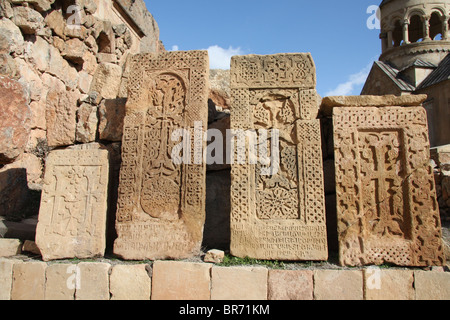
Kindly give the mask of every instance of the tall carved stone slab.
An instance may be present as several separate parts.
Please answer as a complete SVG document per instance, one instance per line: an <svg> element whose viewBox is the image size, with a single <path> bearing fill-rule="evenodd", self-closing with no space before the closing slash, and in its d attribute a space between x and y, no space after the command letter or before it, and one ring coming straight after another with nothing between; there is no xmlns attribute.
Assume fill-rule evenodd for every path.
<svg viewBox="0 0 450 320"><path fill-rule="evenodd" d="M106 221L109 166L108 161L108 150L57 150L51 152L47 159L39 218L36 233L36 241L45 261L68 258L83 258L100 257L104 255L106 244Z"/></svg>
<svg viewBox="0 0 450 320"><path fill-rule="evenodd" d="M114 253L127 260L158 259L182 259L196 254L200 249L205 218L205 190L206 166L202 160L202 152L207 142L202 138L207 126L208 109L207 111L209 67L209 59L206 51L190 51L188 52L167 52L159 55L151 54L142 54L134 56L129 81L129 96L126 108L122 149L122 163L120 176L118 206L116 218L116 229L119 236L114 245ZM183 128L189 135L184 137L183 163L179 163L172 158L172 152L181 140L172 141L174 132Z"/></svg>
<svg viewBox="0 0 450 320"><path fill-rule="evenodd" d="M340 260L340 264L351 266L390 263L402 266L417 266L440 265L444 262L439 212L432 169L429 163L429 143L426 111L421 107L344 107L333 108L338 226Z"/></svg>
<svg viewBox="0 0 450 320"><path fill-rule="evenodd" d="M258 149L267 144L272 167L279 169L274 171L265 170L269 164L262 161L249 162L250 140L244 149L247 161L232 163L231 210L231 253L236 256L262 259L293 260L324 260L328 259L323 183L320 123L317 119L318 109L316 86L315 66L310 54L281 54L269 56L245 56L233 57L231 64L231 84L233 101L231 116L231 129L236 130L236 135L247 135L246 132L257 132ZM272 145L278 146L278 152L273 152ZM262 135L267 129L267 143ZM237 147L235 153L243 152ZM279 133L277 139L275 130Z"/></svg>

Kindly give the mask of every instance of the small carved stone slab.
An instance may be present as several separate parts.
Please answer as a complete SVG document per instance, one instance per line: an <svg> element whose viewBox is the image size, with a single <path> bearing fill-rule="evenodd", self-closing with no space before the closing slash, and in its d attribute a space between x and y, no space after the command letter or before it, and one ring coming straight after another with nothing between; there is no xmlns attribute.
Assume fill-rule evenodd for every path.
<svg viewBox="0 0 450 320"><path fill-rule="evenodd" d="M237 135L245 135L250 132L256 132L258 136L258 149L264 145L263 130L268 131L267 148L272 150L271 145L278 145L279 151L278 156L270 152L271 164L279 164L277 172L264 170L267 165L261 162L254 164L248 161L250 150L234 150L236 154L245 151L246 163L236 163L232 165L231 208L231 253L235 256L272 260L324 260L328 259L324 198L320 122L317 118L318 104L314 63L310 54L282 54L269 56L241 56L232 58L231 69L232 96L231 129L242 130ZM278 130L279 138L274 137L274 129Z"/></svg>
<svg viewBox="0 0 450 320"><path fill-rule="evenodd" d="M207 128L208 113L207 104L208 97L209 61L207 51L166 52L159 55L153 54L140 54L133 57L129 80L129 97L126 107L122 148L122 158L116 226L118 237L114 245L114 253L128 260L181 259L191 257L199 252L202 240L205 217L205 202L206 164L202 163L202 153L206 145L202 135ZM178 165L172 158L172 151L179 142L172 141L173 133L178 130L186 130L189 134L189 140L184 142L183 156L189 154L190 160Z"/></svg>
<svg viewBox="0 0 450 320"><path fill-rule="evenodd" d="M421 107L345 107L333 108L338 227L340 259L341 265L354 266L389 263L401 266L419 266L440 265L444 263L439 212L432 169L430 165L429 143L426 111Z"/></svg>
<svg viewBox="0 0 450 320"><path fill-rule="evenodd" d="M108 152L104 150L57 150L50 153L46 162L46 169L38 223L36 233L36 242L41 252L44 261L69 258L85 258L100 257L104 255L106 244L106 222L108 179L109 173Z"/></svg>

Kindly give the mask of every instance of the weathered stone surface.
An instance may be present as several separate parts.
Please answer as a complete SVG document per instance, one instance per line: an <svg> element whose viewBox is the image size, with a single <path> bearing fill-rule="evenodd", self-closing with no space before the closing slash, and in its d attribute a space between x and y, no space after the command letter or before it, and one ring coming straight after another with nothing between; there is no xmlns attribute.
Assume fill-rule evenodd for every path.
<svg viewBox="0 0 450 320"><path fill-rule="evenodd" d="M46 270L45 300L75 300L75 292L77 284L77 265L69 264L54 264L48 266Z"/></svg>
<svg viewBox="0 0 450 320"><path fill-rule="evenodd" d="M207 252L204 258L204 262L215 263L222 263L224 259L225 255L225 252L221 250L213 249Z"/></svg>
<svg viewBox="0 0 450 320"><path fill-rule="evenodd" d="M105 249L105 245L108 174L109 174L108 154L107 150L56 150L49 154L46 164L46 170L38 225L36 232L36 242L42 254L44 261L67 258L87 258L103 256Z"/></svg>
<svg viewBox="0 0 450 320"><path fill-rule="evenodd" d="M207 125L207 108L208 56L206 51L192 51L188 52L168 52L160 55L146 54L135 56L129 81L130 95L127 102L122 149L122 163L120 180L116 228L119 236L115 242L114 253L126 259L136 260L149 259L153 260L170 258L179 259L190 257L198 253L202 242L202 235L205 218L205 183L206 165L202 163L202 152L206 143L202 138ZM184 159L179 159L180 152L174 149L179 142L171 141L173 131L183 129L190 134L190 138L185 140Z"/></svg>
<svg viewBox="0 0 450 320"><path fill-rule="evenodd" d="M114 141L122 141L123 129L125 113L125 109L126 99L114 99L112 100L103 100L99 107L98 113L99 115L99 137L101 140Z"/></svg>
<svg viewBox="0 0 450 320"><path fill-rule="evenodd" d="M14 256L21 253L21 241L17 239L4 239L0 238L0 257L9 257Z"/></svg>
<svg viewBox="0 0 450 320"><path fill-rule="evenodd" d="M19 77L20 75L19 81L24 87L27 93L28 97L32 100L37 101L41 99L43 91L43 85L38 73L33 70L30 65L20 58L16 58L15 61L18 71Z"/></svg>
<svg viewBox="0 0 450 320"><path fill-rule="evenodd" d="M84 57L87 50L87 46L79 39L75 38L69 40L65 42L64 50L62 54L62 55L65 59L70 61L74 63L75 64L82 65L84 62Z"/></svg>
<svg viewBox="0 0 450 320"><path fill-rule="evenodd" d="M40 13L30 7L18 6L13 8L13 14L12 21L21 29L24 34L36 34L37 31L43 27L44 19Z"/></svg>
<svg viewBox="0 0 450 320"><path fill-rule="evenodd" d="M342 107L333 109L338 227L340 264L352 266L389 263L404 266L442 265L444 261L440 221L435 189L435 184L430 163L429 146L426 111L421 107L392 107L374 108Z"/></svg>
<svg viewBox="0 0 450 320"><path fill-rule="evenodd" d="M43 12L47 11L51 9L51 5L56 1L54 0L11 0L12 3L17 4L29 3L32 4L34 8L40 12Z"/></svg>
<svg viewBox="0 0 450 320"><path fill-rule="evenodd" d="M47 264L42 262L19 262L14 264L13 269L13 279L11 295L11 300L44 300L45 296L45 282L46 280L45 275Z"/></svg>
<svg viewBox="0 0 450 320"><path fill-rule="evenodd" d="M47 15L45 19L45 23L53 30L53 32L61 38L64 39L66 38L64 32L66 25L65 20L61 12L56 10L53 10Z"/></svg>
<svg viewBox="0 0 450 320"><path fill-rule="evenodd" d="M269 270L268 283L268 300L313 300L314 284L313 278L314 272L306 270L295 271L273 270Z"/></svg>
<svg viewBox="0 0 450 320"><path fill-rule="evenodd" d="M381 96L369 96L364 95L360 96L336 96L326 97L322 99L321 106L320 108L323 114L330 116L332 115L333 108L340 107L379 107L406 106L410 107L413 106L421 106L423 102L427 99L427 95L409 95L397 96L393 95Z"/></svg>
<svg viewBox="0 0 450 320"><path fill-rule="evenodd" d="M229 109L231 106L230 78L230 71L226 70L212 69L210 72L210 89L209 98L213 101L215 105L222 107L224 109Z"/></svg>
<svg viewBox="0 0 450 320"><path fill-rule="evenodd" d="M97 130L98 126L98 118L97 111L98 111L97 107L93 106L89 104L82 104L77 111L77 120L76 141L82 143L87 143L94 142L96 139Z"/></svg>
<svg viewBox="0 0 450 320"><path fill-rule="evenodd" d="M414 271L416 300L450 300L450 273L446 272Z"/></svg>
<svg viewBox="0 0 450 320"><path fill-rule="evenodd" d="M34 241L29 240L25 240L22 247L22 252L32 253L33 254L38 255L40 256L41 254L39 249Z"/></svg>
<svg viewBox="0 0 450 320"><path fill-rule="evenodd" d="M77 275L79 278L79 287L76 288L75 297L76 300L109 300L110 298L109 278L110 264L104 263L99 263L83 262L78 264Z"/></svg>
<svg viewBox="0 0 450 320"><path fill-rule="evenodd" d="M310 54L282 54L269 56L252 56L232 57L231 68L231 89L233 101L231 113L231 129L237 130L238 147L231 152L239 155L232 166L231 203L231 252L233 256L266 259L289 260L324 260L328 258L323 181L320 122L316 119L318 112L318 97L315 89L316 83L315 65ZM247 135L257 129L259 161L256 165L251 163L255 155L249 148L239 147L239 140L248 140L248 144L253 144ZM270 154L264 151L265 146L271 150Z"/></svg>
<svg viewBox="0 0 450 320"><path fill-rule="evenodd" d="M211 292L211 300L267 300L268 284L268 269L260 267L212 267Z"/></svg>
<svg viewBox="0 0 450 320"><path fill-rule="evenodd" d="M363 275L362 271L354 270L314 270L314 300L363 300Z"/></svg>
<svg viewBox="0 0 450 320"><path fill-rule="evenodd" d="M93 80L91 86L90 91L94 91L99 93L104 99L113 99L117 98L119 90L121 79L122 69L117 65L109 63L100 63L95 72Z"/></svg>
<svg viewBox="0 0 450 320"><path fill-rule="evenodd" d="M20 30L11 20L3 18L4 19L0 19L0 53L14 53L19 54L23 53L24 45L24 39Z"/></svg>
<svg viewBox="0 0 450 320"><path fill-rule="evenodd" d="M76 116L77 110L77 102L80 94L76 91L66 91L65 89L61 90L57 88L50 88L50 89L47 95L46 121L47 125L47 141L49 147L64 146L74 144L76 133L77 120Z"/></svg>
<svg viewBox="0 0 450 320"><path fill-rule="evenodd" d="M40 71L47 71L49 67L50 59L50 44L45 40L41 37L37 36L35 41L31 47L29 55L30 56L30 60L36 68Z"/></svg>
<svg viewBox="0 0 450 320"><path fill-rule="evenodd" d="M12 279L13 271L13 266L15 262L15 261L8 259L0 258L0 301L6 301L11 300Z"/></svg>
<svg viewBox="0 0 450 320"><path fill-rule="evenodd" d="M153 266L152 291L152 300L210 300L210 283L211 277L210 275L212 264L182 262L156 261Z"/></svg>
<svg viewBox="0 0 450 320"><path fill-rule="evenodd" d="M151 280L146 269L146 265L140 264L142 265L117 265L113 267L110 277L110 286L111 300L150 300L151 294Z"/></svg>
<svg viewBox="0 0 450 320"><path fill-rule="evenodd" d="M24 150L29 136L30 130L31 110L30 110L23 86L16 81L0 76L0 156L0 164L10 163L16 159Z"/></svg>
<svg viewBox="0 0 450 320"><path fill-rule="evenodd" d="M415 300L414 283L414 272L409 270L382 270L378 268L368 268L364 270L364 294L365 300Z"/></svg>

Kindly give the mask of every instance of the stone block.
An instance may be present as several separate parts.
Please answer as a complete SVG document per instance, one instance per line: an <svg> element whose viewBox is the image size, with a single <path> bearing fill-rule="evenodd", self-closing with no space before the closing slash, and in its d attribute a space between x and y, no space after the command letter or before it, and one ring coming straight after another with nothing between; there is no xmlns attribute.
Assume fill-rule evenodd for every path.
<svg viewBox="0 0 450 320"><path fill-rule="evenodd" d="M446 272L414 271L415 287L416 300L450 300L450 273Z"/></svg>
<svg viewBox="0 0 450 320"><path fill-rule="evenodd" d="M77 300L110 300L109 273L111 267L110 264L104 263L83 262L78 264L77 275L79 278L79 285L76 289L75 298Z"/></svg>
<svg viewBox="0 0 450 320"><path fill-rule="evenodd" d="M233 57L231 63L231 95L233 99L231 114L231 129L236 132L235 147L230 154L236 155L231 172L231 254L243 258L248 257L260 259L287 260L324 260L328 258L320 124L317 118L319 108L316 90L316 75L314 62L310 54L299 53L264 56L249 56ZM254 161L259 154L259 161Z"/></svg>
<svg viewBox="0 0 450 320"><path fill-rule="evenodd" d="M332 96L323 98L321 104L320 109L324 115L331 116L334 108L347 107L351 106L360 108L371 107L381 107L402 106L409 107L420 106L427 99L427 95L409 95L397 96L393 95L379 96L369 96L365 95L355 96Z"/></svg>
<svg viewBox="0 0 450 320"><path fill-rule="evenodd" d="M77 265L73 264L54 264L48 266L46 270L45 300L75 300L75 291L77 287Z"/></svg>
<svg viewBox="0 0 450 320"><path fill-rule="evenodd" d="M99 115L99 136L101 140L114 141L118 142L122 140L124 121L125 113L125 109L126 99L112 99L108 100L103 100L100 105L98 113Z"/></svg>
<svg viewBox="0 0 450 320"><path fill-rule="evenodd" d="M156 261L153 265L152 292L151 300L210 300L210 286L211 278L210 274L212 265L203 263L176 262L162 261Z"/></svg>
<svg viewBox="0 0 450 320"><path fill-rule="evenodd" d="M150 300L151 294L151 279L147 271L147 265L141 264L139 265L117 265L113 267L110 277L110 286L111 300Z"/></svg>
<svg viewBox="0 0 450 320"><path fill-rule="evenodd" d="M45 272L48 264L41 262L19 262L14 264L13 269L13 279L11 295L11 300L44 300L45 296L45 280L46 282Z"/></svg>
<svg viewBox="0 0 450 320"><path fill-rule="evenodd" d="M21 29L24 34L36 34L38 30L42 28L44 23L44 19L40 13L30 7L18 6L13 8L13 14L12 21Z"/></svg>
<svg viewBox="0 0 450 320"><path fill-rule="evenodd" d="M221 250L213 249L207 252L204 258L204 262L217 263L222 263L224 259L225 255L225 252Z"/></svg>
<svg viewBox="0 0 450 320"><path fill-rule="evenodd" d="M4 53L8 54L13 53L19 54L23 53L24 45L24 39L21 31L18 26L14 24L15 23L8 19L0 19L0 53Z"/></svg>
<svg viewBox="0 0 450 320"><path fill-rule="evenodd" d="M363 273L359 270L314 270L314 300L363 300Z"/></svg>
<svg viewBox="0 0 450 320"><path fill-rule="evenodd" d="M82 143L88 143L96 141L96 137L98 126L98 108L89 104L83 103L77 110L77 120L76 141Z"/></svg>
<svg viewBox="0 0 450 320"><path fill-rule="evenodd" d="M38 223L36 233L36 242L42 254L44 261L68 258L85 258L100 257L104 255L106 244L106 221L108 177L109 173L108 152L104 150L55 150L49 154L47 160L45 178Z"/></svg>
<svg viewBox="0 0 450 320"><path fill-rule="evenodd" d="M0 238L0 257L9 257L14 256L21 253L21 241L17 239L6 239Z"/></svg>
<svg viewBox="0 0 450 320"><path fill-rule="evenodd" d="M444 263L441 229L434 177L430 162L427 116L424 107L395 107L338 107L333 109L338 227L340 254L340 264L353 266L390 263L402 266L417 266L440 265Z"/></svg>
<svg viewBox="0 0 450 320"><path fill-rule="evenodd" d="M16 261L8 259L2 258L0 258L0 301L4 301L11 300L12 281L13 277L13 266Z"/></svg>
<svg viewBox="0 0 450 320"><path fill-rule="evenodd" d="M102 63L97 66L91 85L90 92L94 91L99 93L104 99L116 99L118 95L121 81L122 70L120 66L110 63Z"/></svg>
<svg viewBox="0 0 450 320"><path fill-rule="evenodd" d="M211 288L211 300L267 300L268 288L268 269L260 267L212 267Z"/></svg>
<svg viewBox="0 0 450 320"><path fill-rule="evenodd" d="M384 270L377 268L368 268L364 270L364 294L365 300L415 300L414 283L414 272L410 270Z"/></svg>
<svg viewBox="0 0 450 320"><path fill-rule="evenodd" d="M19 155L23 153L30 133L31 113L24 87L19 82L0 76L0 114L2 115L0 119L0 164L5 164L13 162Z"/></svg>
<svg viewBox="0 0 450 320"><path fill-rule="evenodd" d="M307 270L290 271L280 270L269 270L268 281L268 300L313 300L314 296L314 283L313 278L314 272Z"/></svg>
<svg viewBox="0 0 450 320"><path fill-rule="evenodd" d="M74 144L75 140L77 120L76 116L77 110L77 103L79 96L78 92L68 91L61 91L57 88L50 88L47 97L46 119L47 127L47 139L49 147L66 146Z"/></svg>
<svg viewBox="0 0 450 320"><path fill-rule="evenodd" d="M122 148L122 156L116 225L118 237L114 245L114 253L125 259L132 260L183 259L197 255L201 247L205 217L205 186L206 166L203 162L202 152L207 144L202 138L207 127L208 63L208 55L206 51L190 51L186 52L167 52L159 55L151 54L134 55L129 80L129 95L126 107ZM177 137L179 142L173 140L173 133L184 133ZM184 157L179 157L182 150Z"/></svg>

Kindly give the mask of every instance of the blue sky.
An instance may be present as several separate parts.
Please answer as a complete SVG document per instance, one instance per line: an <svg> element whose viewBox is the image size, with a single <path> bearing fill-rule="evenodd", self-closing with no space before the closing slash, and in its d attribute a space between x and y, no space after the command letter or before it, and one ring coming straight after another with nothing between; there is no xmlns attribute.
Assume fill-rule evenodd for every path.
<svg viewBox="0 0 450 320"><path fill-rule="evenodd" d="M345 0L341 1L331 0L314 1L296 0L184 0L145 0L148 9L154 16L160 28L160 37L167 50L186 50L209 49L212 68L229 68L229 58L233 55L258 54L271 54L287 52L311 52L316 64L317 74L317 90L321 96L342 94L349 95L359 95L365 80L374 60L378 58L381 52L381 46L378 29L368 29L367 22L373 16L373 12L366 13L370 5L379 5L381 0Z"/></svg>

